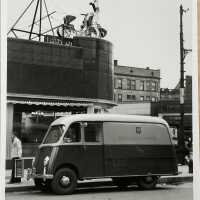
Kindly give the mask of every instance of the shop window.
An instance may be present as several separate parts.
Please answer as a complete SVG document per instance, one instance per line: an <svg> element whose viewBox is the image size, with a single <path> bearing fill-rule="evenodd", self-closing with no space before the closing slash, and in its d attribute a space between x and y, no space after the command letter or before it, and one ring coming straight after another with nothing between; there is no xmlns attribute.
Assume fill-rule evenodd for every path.
<svg viewBox="0 0 200 200"><path fill-rule="evenodd" d="M102 123L94 122L86 122L84 129L84 134L85 142L101 142L102 140Z"/></svg>
<svg viewBox="0 0 200 200"><path fill-rule="evenodd" d="M45 113L41 111L36 111L34 112L22 112L21 115L20 127L20 131L22 143L31 143L40 144L42 141L51 122L55 120L55 117L53 113Z"/></svg>

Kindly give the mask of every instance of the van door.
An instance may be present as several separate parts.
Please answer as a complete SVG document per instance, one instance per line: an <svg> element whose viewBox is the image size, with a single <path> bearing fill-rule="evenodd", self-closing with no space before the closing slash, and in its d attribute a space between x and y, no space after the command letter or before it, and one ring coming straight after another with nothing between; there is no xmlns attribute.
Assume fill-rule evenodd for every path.
<svg viewBox="0 0 200 200"><path fill-rule="evenodd" d="M83 172L83 176L86 177L96 177L103 176L104 174L104 167L103 158L104 152L103 154L104 149L103 142L103 123L101 122L83 122L84 126L82 126L83 138L83 144L84 152L83 165L84 167Z"/></svg>

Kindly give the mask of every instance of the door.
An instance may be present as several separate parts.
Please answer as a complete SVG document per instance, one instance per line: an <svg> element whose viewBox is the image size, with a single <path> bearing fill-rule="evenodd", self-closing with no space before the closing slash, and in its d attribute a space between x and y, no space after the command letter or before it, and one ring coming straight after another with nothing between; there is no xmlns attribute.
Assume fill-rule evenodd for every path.
<svg viewBox="0 0 200 200"><path fill-rule="evenodd" d="M83 173L84 171L83 176L86 177L99 177L104 175L104 162L103 158L104 152L103 154L104 149L103 142L103 123L101 122L84 122L82 127L84 156L83 163L84 168Z"/></svg>

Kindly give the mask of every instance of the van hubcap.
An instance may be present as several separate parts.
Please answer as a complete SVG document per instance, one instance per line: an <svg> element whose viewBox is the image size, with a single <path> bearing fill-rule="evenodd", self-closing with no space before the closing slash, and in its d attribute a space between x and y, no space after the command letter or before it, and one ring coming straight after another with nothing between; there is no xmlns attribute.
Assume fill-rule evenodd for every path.
<svg viewBox="0 0 200 200"><path fill-rule="evenodd" d="M153 178L150 176L149 176L145 178L145 181L149 183L153 181Z"/></svg>
<svg viewBox="0 0 200 200"><path fill-rule="evenodd" d="M61 185L64 186L68 186L70 183L70 178L66 176L62 176L62 178L60 180Z"/></svg>

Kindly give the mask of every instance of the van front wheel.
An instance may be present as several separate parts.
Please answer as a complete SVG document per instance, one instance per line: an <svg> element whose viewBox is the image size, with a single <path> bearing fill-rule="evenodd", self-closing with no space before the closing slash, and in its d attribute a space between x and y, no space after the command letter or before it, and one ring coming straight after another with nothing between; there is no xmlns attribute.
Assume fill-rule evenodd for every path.
<svg viewBox="0 0 200 200"><path fill-rule="evenodd" d="M75 189L77 185L77 176L75 172L72 169L68 168L62 168L57 171L51 183L51 187L54 193L61 195L66 194L72 194Z"/></svg>
<svg viewBox="0 0 200 200"><path fill-rule="evenodd" d="M158 177L156 176L145 176L143 177L139 177L138 180L137 185L138 183L139 188L144 189L150 190L151 189L155 188L158 181Z"/></svg>

